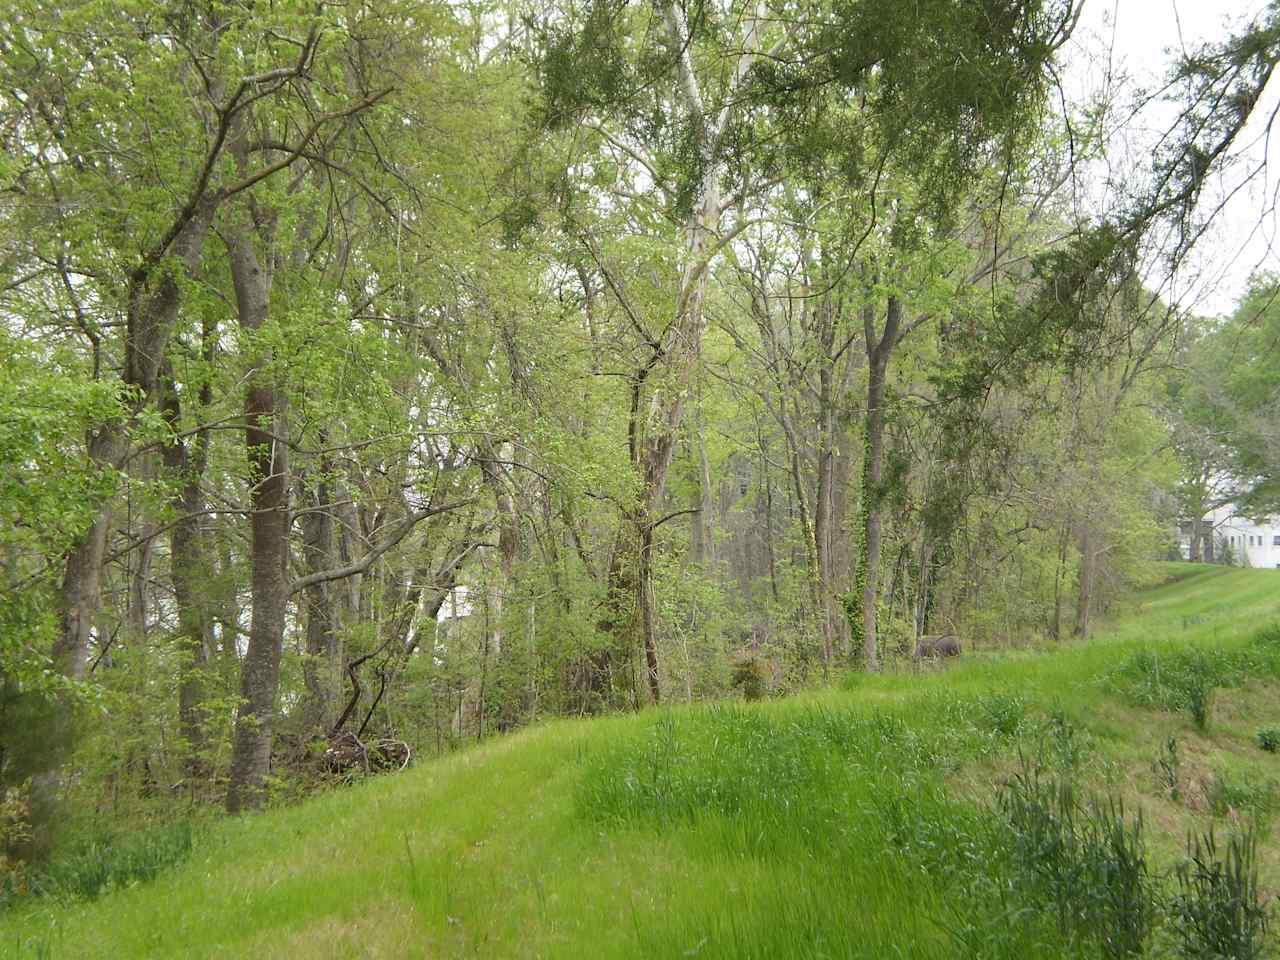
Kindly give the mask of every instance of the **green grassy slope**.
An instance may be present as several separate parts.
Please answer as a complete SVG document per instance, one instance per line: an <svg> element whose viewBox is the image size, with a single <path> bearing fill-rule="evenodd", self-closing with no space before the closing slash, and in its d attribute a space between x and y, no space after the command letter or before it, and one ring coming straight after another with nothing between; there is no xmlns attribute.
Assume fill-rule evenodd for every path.
<svg viewBox="0 0 1280 960"><path fill-rule="evenodd" d="M991 801L994 784L1018 768L1018 751L1051 755L1086 787L1117 795L1145 811L1155 865L1172 864L1188 830L1217 818L1223 829L1256 818L1266 833L1280 761L1254 742L1259 727L1280 727L1280 683L1273 675L1216 692L1207 732L1197 730L1189 715L1138 703L1141 683L1115 679L1118 667L1142 649L1170 658L1185 647L1211 649L1214 662L1249 649L1256 628L1280 619L1280 572L1169 567L1184 577L1140 595L1089 643L1047 651L970 656L944 670L849 678L835 689L756 706L725 705L657 710L626 717L548 724L290 808L218 824L200 835L191 859L151 883L112 892L90 904L45 899L0 916L0 957L456 957L1097 956L1097 946L1062 932L1048 914L1027 909L1012 886ZM1171 735L1179 742L1179 798L1173 801L1154 764ZM1280 848L1268 833L1261 850L1263 886L1280 889Z"/></svg>

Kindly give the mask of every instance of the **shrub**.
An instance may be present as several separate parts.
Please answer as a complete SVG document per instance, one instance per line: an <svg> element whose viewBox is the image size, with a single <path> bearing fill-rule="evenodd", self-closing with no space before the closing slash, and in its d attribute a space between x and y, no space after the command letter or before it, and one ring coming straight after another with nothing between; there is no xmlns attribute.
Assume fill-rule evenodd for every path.
<svg viewBox="0 0 1280 960"><path fill-rule="evenodd" d="M1266 752L1275 753L1280 750L1280 728L1263 728L1256 732L1256 739L1260 748Z"/></svg>
<svg viewBox="0 0 1280 960"><path fill-rule="evenodd" d="M1256 838L1252 831L1230 838L1223 858L1219 859L1215 836L1211 828L1207 834L1187 838L1187 860L1177 871L1179 891L1171 900L1170 913L1185 958L1231 958L1235 960L1256 960L1263 957L1269 917L1268 904L1260 898L1257 879Z"/></svg>
<svg viewBox="0 0 1280 960"><path fill-rule="evenodd" d="M14 852L30 839L30 810L28 794L29 784L21 787L9 787L0 791L0 904L25 893L27 885L25 862Z"/></svg>
<svg viewBox="0 0 1280 960"><path fill-rule="evenodd" d="M749 701L757 701L763 698L767 690L767 680L764 667L757 657L750 657L739 663L734 669L732 676L732 685L741 691L745 699Z"/></svg>
<svg viewBox="0 0 1280 960"><path fill-rule="evenodd" d="M1002 736L1011 737L1020 732L1026 713L1026 701L1019 696L1000 693L992 693L980 698L977 702L977 708L981 721L981 725Z"/></svg>

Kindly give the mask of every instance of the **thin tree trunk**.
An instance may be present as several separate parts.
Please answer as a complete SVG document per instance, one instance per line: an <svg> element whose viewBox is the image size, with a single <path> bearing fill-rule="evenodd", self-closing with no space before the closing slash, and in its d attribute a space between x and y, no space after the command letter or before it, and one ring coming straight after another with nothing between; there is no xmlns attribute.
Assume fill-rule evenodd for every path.
<svg viewBox="0 0 1280 960"><path fill-rule="evenodd" d="M654 589L652 566L652 556L654 547L653 526L647 523L641 530L640 552L639 607L641 618L642 643L645 659L645 674L651 699L654 704L660 703L660 679L656 645Z"/></svg>
<svg viewBox="0 0 1280 960"><path fill-rule="evenodd" d="M331 582L321 582L305 587L303 601L306 617L305 656L302 675L306 692L301 709L303 736L319 736L327 732L335 722L342 663L342 648L336 627L335 592L341 587ZM309 500L309 509L302 517L303 558L308 575L339 566L332 508L333 496L328 474L332 464L322 461L319 467L321 475Z"/></svg>
<svg viewBox="0 0 1280 960"><path fill-rule="evenodd" d="M704 171L696 204L685 222L683 260L671 323L665 324L660 343L650 341L651 356L633 378L629 427L630 460L641 481L637 508L624 511L623 524L631 529L620 531L611 572L617 567L622 548L634 546L623 562L635 565L635 577L610 575L611 594L628 579L633 580L634 619L624 625L615 611L610 621L611 632L639 630L649 694L653 702L661 700L656 641L651 548L665 489L665 485L688 394L700 360L705 323L703 307L710 265L723 212L720 189L724 163L718 155L721 140L728 127L733 97L715 114L705 108L690 48L690 33L682 7L667 1L661 7L668 49L674 60L677 85L686 110L696 129L696 149ZM752 17L744 26L742 49L730 85L730 93L744 81L755 58L756 22Z"/></svg>
<svg viewBox="0 0 1280 960"><path fill-rule="evenodd" d="M1054 606L1054 614L1051 632L1053 639L1058 640L1063 637L1063 621L1065 597L1064 583L1066 576L1066 563L1068 555L1069 539L1068 531L1064 529L1059 541L1058 561L1055 573Z"/></svg>
<svg viewBox="0 0 1280 960"><path fill-rule="evenodd" d="M868 393L865 427L865 453L862 496L864 519L862 562L861 574L863 579L862 602L863 652L865 669L872 672L880 670L880 655L877 632L878 577L883 535L883 510L881 504L881 486L883 479L886 380L888 363L899 336L902 312L900 300L891 295L888 300L884 330L879 338L874 336L872 312L868 310L864 315L869 366Z"/></svg>
<svg viewBox="0 0 1280 960"><path fill-rule="evenodd" d="M1096 553L1094 549L1092 532L1087 522L1082 525L1079 536L1080 564L1077 589L1077 601L1074 634L1080 637L1087 637L1089 632L1096 564Z"/></svg>
<svg viewBox="0 0 1280 960"><path fill-rule="evenodd" d="M495 513L498 526L498 541L499 577L489 588L488 609L491 620L489 632L489 650L498 662L502 659L505 636L503 617L505 596L511 587L520 547L520 528L507 473L502 468L499 460L511 460L514 452L508 443L497 449L485 444L486 462L482 463L482 473L494 496Z"/></svg>
<svg viewBox="0 0 1280 960"><path fill-rule="evenodd" d="M714 540L712 490L702 415L700 407L692 429L694 435L691 441L696 461L698 483L692 492L690 508L697 512L691 514L691 531L690 552L692 562L704 573L708 571L715 560L715 545Z"/></svg>
<svg viewBox="0 0 1280 960"><path fill-rule="evenodd" d="M817 477L814 508L814 542L820 623L823 639L824 668L832 663L839 640L838 621L844 619L836 607L832 557L834 514L835 459L835 411L831 367L829 359L830 341L823 344L827 354L819 371L819 423L817 461Z"/></svg>
<svg viewBox="0 0 1280 960"><path fill-rule="evenodd" d="M138 538L142 542L135 552L136 561L129 575L129 587L124 622L126 635L130 642L145 643L149 627L147 612L148 588L152 573L155 539L158 534L159 523L149 520L144 522Z"/></svg>
<svg viewBox="0 0 1280 960"><path fill-rule="evenodd" d="M201 485L207 463L208 429L201 429L195 434L193 458L185 438L179 437L164 447L163 456L165 468L182 481L170 501L179 518L170 529L170 574L174 590L178 621L179 673L178 707L179 727L187 757L186 764L189 775L201 775L206 769L200 758L206 746L204 698L204 674L211 655L212 619L207 585L214 568L207 556L199 515L204 503ZM181 427L180 399L170 371L166 368L161 408L170 429L177 433ZM206 361L212 358L214 332L207 324L204 339ZM200 390L200 409L208 409L212 390L206 383Z"/></svg>
<svg viewBox="0 0 1280 960"><path fill-rule="evenodd" d="M92 632L101 600L102 574L111 512L109 503L103 506L84 537L68 551L61 592L61 625L51 651L55 669L72 680L82 680L87 672ZM88 449L91 462L104 467L112 465L120 458L122 445L120 434L114 425L102 428L88 439Z"/></svg>

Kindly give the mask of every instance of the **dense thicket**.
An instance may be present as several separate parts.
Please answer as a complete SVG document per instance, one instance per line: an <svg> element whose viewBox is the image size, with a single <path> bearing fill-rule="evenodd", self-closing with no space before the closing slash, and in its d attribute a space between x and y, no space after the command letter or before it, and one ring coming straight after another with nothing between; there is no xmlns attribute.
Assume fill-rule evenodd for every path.
<svg viewBox="0 0 1280 960"><path fill-rule="evenodd" d="M1195 200L1246 121L1277 60L1276 17L1174 66L1181 116L1122 208L1080 218L1069 187L1096 134L1058 108L1054 65L1079 13L1066 0L899 4L860 0L774 10L761 3L461 7L410 0L342 4L7 2L0 20L0 692L0 785L38 828L17 845L39 852L51 807L161 805L174 795L242 810L329 772L387 764L547 716L794 686L852 664L872 670L908 651L922 633L955 632L976 646L1076 634L1163 549L1179 463L1165 447L1170 385L1145 373L1173 349L1182 314L1145 289L1138 270L1155 244L1176 265L1202 224ZM1230 383L1249 471L1275 464L1269 385L1245 372ZM1262 280L1241 310L1274 314Z"/></svg>

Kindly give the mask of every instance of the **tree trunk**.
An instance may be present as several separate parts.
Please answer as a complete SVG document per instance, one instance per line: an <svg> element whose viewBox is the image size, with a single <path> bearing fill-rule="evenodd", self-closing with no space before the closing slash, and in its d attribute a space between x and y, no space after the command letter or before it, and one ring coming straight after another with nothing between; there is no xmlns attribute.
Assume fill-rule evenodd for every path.
<svg viewBox="0 0 1280 960"><path fill-rule="evenodd" d="M642 527L639 553L640 571L638 590L642 646L645 658L645 675L652 704L660 703L660 677L656 646L655 612L652 558L654 546L653 525L647 524Z"/></svg>
<svg viewBox="0 0 1280 960"><path fill-rule="evenodd" d="M142 644L146 642L149 626L147 615L148 588L153 565L155 541L160 526L155 520L146 520L137 536L141 542L134 552L136 559L128 575L129 586L124 621L124 632L129 642ZM110 654L104 652L103 656L110 667Z"/></svg>
<svg viewBox="0 0 1280 960"><path fill-rule="evenodd" d="M61 592L61 628L51 650L54 668L72 680L83 680L87 671L92 631L101 601L102 573L111 514L110 503L103 506L84 537L68 551ZM106 425L87 440L90 461L102 467L114 466L122 456L123 442L119 429L114 425Z"/></svg>
<svg viewBox="0 0 1280 960"><path fill-rule="evenodd" d="M632 596L636 618L623 628L616 614L610 620L611 633L621 627L628 633L639 627L649 694L655 704L660 698L651 555L655 527L660 521L665 485L687 398L700 361L705 322L703 306L709 270L722 214L720 183L725 163L717 155L730 118L733 96L715 115L706 111L690 48L690 32L681 6L667 1L661 8L669 53L673 56L678 89L697 134L695 146L704 171L696 202L685 224L683 259L671 323L665 324L660 343L650 341L651 355L633 377L629 426L630 461L642 481L636 509L624 511L623 530L619 532L614 570L625 547L635 545L621 562L635 565ZM756 25L753 17L748 23L731 87L741 85L755 57ZM625 578L610 576L610 588L622 586Z"/></svg>
<svg viewBox="0 0 1280 960"><path fill-rule="evenodd" d="M301 709L303 736L319 736L328 732L335 722L342 666L342 649L335 622L336 614L334 595L337 586L329 581L310 585L304 590L303 605L306 615L305 658L303 664L305 695ZM332 466L327 461L320 464L321 478L307 499L309 508L301 520L304 564L308 574L338 567L331 487L326 475Z"/></svg>
<svg viewBox="0 0 1280 960"><path fill-rule="evenodd" d="M163 456L165 468L182 482L169 501L179 517L170 529L170 577L173 585L178 623L179 667L178 712L180 730L187 756L186 767L190 775L203 774L205 765L200 758L206 746L204 698L204 673L211 655L212 635L212 617L207 584L214 568L208 558L199 515L204 505L201 485L207 461L208 429L200 429L194 437L195 457L191 456L186 439L180 436L164 447ZM175 435L182 428L180 399L170 371L166 369L161 404L162 413ZM204 338L206 360L211 360L214 332L207 324ZM200 391L201 409L207 409L212 396L207 383Z"/></svg>
<svg viewBox="0 0 1280 960"><path fill-rule="evenodd" d="M250 374L244 403L246 452L251 472L251 626L248 646L241 667L241 700L234 732L227 804L230 813L260 806L265 798L265 779L269 769L288 592L286 567L289 525L288 495L289 491L287 444L283 443L284 419L270 376L259 367ZM271 286L270 265L259 262L249 227L242 225L234 229L228 243L240 325L249 332L259 329L268 317Z"/></svg>
<svg viewBox="0 0 1280 960"><path fill-rule="evenodd" d="M160 264L166 255L181 262L189 274L197 270L214 211L214 203L203 199L191 212L167 249L152 251L131 276L127 292L124 383L136 390L132 414L138 415L154 396L158 372L180 304L182 288L172 268ZM88 662L90 633L100 602L102 566L110 520L110 502L105 503L82 539L68 552L61 593L60 631L51 651L55 667L72 680L83 679ZM117 468L128 452L128 425L105 424L88 438L88 458L94 465Z"/></svg>
<svg viewBox="0 0 1280 960"><path fill-rule="evenodd" d="M700 408L692 431L694 435L692 439L693 452L696 457L697 478L698 482L692 494L690 508L695 511L691 516L690 556L693 563L704 574L708 572L715 561L715 550L713 520L713 502L709 463Z"/></svg>
<svg viewBox="0 0 1280 960"><path fill-rule="evenodd" d="M1079 536L1080 564L1078 576L1076 614L1074 629L1074 635L1087 638L1089 631L1096 562L1096 554L1094 550L1092 532L1086 522L1082 527Z"/></svg>
<svg viewBox="0 0 1280 960"><path fill-rule="evenodd" d="M1191 525L1189 552L1189 560L1193 562L1200 562L1204 559L1203 555L1204 535L1204 523L1202 517L1197 517L1192 520Z"/></svg>
<svg viewBox="0 0 1280 960"><path fill-rule="evenodd" d="M215 207L206 197L182 215L186 218L174 224L177 231L166 249L152 250L131 275L126 294L124 383L135 390L128 423L105 423L87 437L87 457L96 468L118 468L124 461L129 449L128 435L132 421L150 403L154 393L156 374L180 306L181 287L175 270L162 260L174 258L191 274L198 266ZM101 604L102 577L111 518L111 501L105 501L81 538L67 552L59 598L59 629L50 651L53 668L75 682L83 679L87 673L93 629ZM60 769L74 737L72 706L60 704L46 729L37 733L47 744L45 768L32 773L32 850L38 853L49 845L48 829L57 794Z"/></svg>
<svg viewBox="0 0 1280 960"><path fill-rule="evenodd" d="M508 443L497 449L485 443L486 462L482 464L482 473L494 496L495 515L497 519L499 572L498 582L489 586L488 609L491 618L489 634L489 652L500 662L503 653L505 636L503 617L505 596L512 584L520 546L520 527L508 476L499 461L512 459L514 451Z"/></svg>
<svg viewBox="0 0 1280 960"><path fill-rule="evenodd" d="M1064 528L1059 539L1058 561L1055 572L1054 601L1054 608L1053 621L1051 627L1051 635L1053 639L1060 640L1063 635L1063 621L1065 597L1064 583L1066 576L1066 565L1070 540L1069 531Z"/></svg>
<svg viewBox="0 0 1280 960"><path fill-rule="evenodd" d="M872 311L867 310L864 315L866 330L866 347L869 361L862 499L864 520L861 574L862 580L862 633L864 665L868 671L878 671L880 667L877 627L878 578L883 536L883 513L880 501L883 477L885 414L884 410L888 362L898 339L901 326L901 303L895 296L889 296L884 329L880 338L874 336Z"/></svg>
<svg viewBox="0 0 1280 960"><path fill-rule="evenodd" d="M837 604L834 577L833 548L834 543L833 528L837 521L835 513L836 459L836 432L835 399L833 395L833 373L829 359L831 346L830 337L824 337L825 358L819 371L819 421L817 460L817 477L814 508L814 540L820 623L823 639L824 668L830 665L841 642L840 623L845 619ZM832 337L835 325L828 321Z"/></svg>
<svg viewBox="0 0 1280 960"><path fill-rule="evenodd" d="M632 677L630 667L633 662L636 628L640 617L637 601L640 589L638 532L642 521L630 511L622 517L618 534L606 574L606 613L597 625L597 630L607 638L607 644L590 654L586 675L591 702L584 704L585 710L595 710L619 694L631 694L634 702L639 698L631 682ZM620 691L618 680L620 674L627 679L626 687Z"/></svg>

